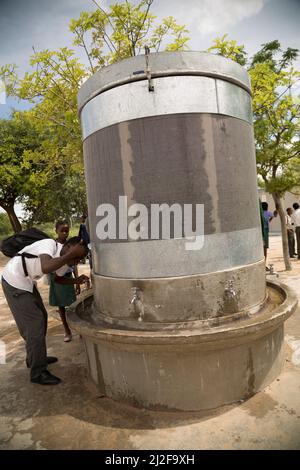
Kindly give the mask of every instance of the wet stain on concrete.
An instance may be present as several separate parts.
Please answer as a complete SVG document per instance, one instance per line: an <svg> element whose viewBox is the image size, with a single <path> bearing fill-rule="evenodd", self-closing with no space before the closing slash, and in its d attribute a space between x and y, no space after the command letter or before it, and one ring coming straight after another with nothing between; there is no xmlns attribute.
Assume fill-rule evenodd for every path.
<svg viewBox="0 0 300 470"><path fill-rule="evenodd" d="M250 397L254 394L255 388L255 378L254 369L252 351L250 347L248 350L247 366L248 384L248 386L246 398Z"/></svg>
<svg viewBox="0 0 300 470"><path fill-rule="evenodd" d="M278 402L271 398L267 393L263 392L259 392L241 405L241 409L246 411L250 415L256 418L262 418L269 413L274 411L278 406Z"/></svg>

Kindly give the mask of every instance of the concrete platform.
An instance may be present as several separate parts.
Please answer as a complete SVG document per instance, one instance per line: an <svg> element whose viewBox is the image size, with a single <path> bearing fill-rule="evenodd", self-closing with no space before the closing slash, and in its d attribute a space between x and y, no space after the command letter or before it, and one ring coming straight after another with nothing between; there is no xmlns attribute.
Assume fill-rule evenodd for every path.
<svg viewBox="0 0 300 470"><path fill-rule="evenodd" d="M49 309L48 352L59 357L59 362L50 367L53 372L62 378L63 382L55 387L44 387L29 383L27 370L24 366L24 343L20 338L1 292L0 303L0 339L5 342L8 354L6 364L0 364L0 449L186 449L300 449L300 308L285 324L285 364L283 372L272 384L251 398L237 405L221 407L209 412L161 412L144 410L122 405L102 396L88 385L85 374L85 355L82 343L78 336L70 343L63 343L63 331L54 309ZM295 289L300 300L300 262L292 259L293 271L289 273L282 272L284 268L281 258L280 237L272 237L268 259L279 273L279 280ZM41 285L42 296L47 299L48 286ZM80 266L82 272L88 271L88 266ZM6 262L1 258L1 266Z"/></svg>

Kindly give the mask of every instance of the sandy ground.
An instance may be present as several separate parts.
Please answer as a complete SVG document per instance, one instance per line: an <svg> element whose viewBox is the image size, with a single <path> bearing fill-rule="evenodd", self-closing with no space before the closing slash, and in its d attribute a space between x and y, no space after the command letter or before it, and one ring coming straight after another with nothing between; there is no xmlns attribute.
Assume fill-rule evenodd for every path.
<svg viewBox="0 0 300 470"><path fill-rule="evenodd" d="M0 339L5 342L7 353L6 364L0 364L0 449L191 449L300 449L300 307L285 324L285 367L280 377L264 390L241 404L223 407L209 412L177 413L151 411L129 407L100 396L90 387L86 378L84 349L80 338L76 335L71 343L63 343L63 330L55 310L47 305L48 287L40 283L40 289L49 312L48 353L59 357L59 362L50 366L52 371L64 381L57 387L44 387L29 383L28 371L24 366L24 344L18 333L1 291L0 296ZM281 237L271 237L268 261L273 263L281 281L294 288L300 298L300 261L292 260L293 272L284 272L284 265L281 258ZM88 273L88 265L79 267L81 272ZM0 271L6 261L3 256L0 260Z"/></svg>

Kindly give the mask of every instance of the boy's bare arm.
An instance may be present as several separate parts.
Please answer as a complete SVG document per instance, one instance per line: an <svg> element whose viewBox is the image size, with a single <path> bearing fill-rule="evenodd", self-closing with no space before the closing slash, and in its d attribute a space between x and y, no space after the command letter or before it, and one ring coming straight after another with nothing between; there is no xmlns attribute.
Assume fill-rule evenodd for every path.
<svg viewBox="0 0 300 470"><path fill-rule="evenodd" d="M86 275L82 275L78 277L74 278L71 278L61 277L57 275L56 275L54 280L55 280L56 283L66 285L79 285L84 283L88 281L89 279Z"/></svg>
<svg viewBox="0 0 300 470"><path fill-rule="evenodd" d="M79 276L78 270L78 266L76 265L75 264L73 273L75 278L78 278ZM76 295L79 295L81 291L80 284L77 284L75 290Z"/></svg>
<svg viewBox="0 0 300 470"><path fill-rule="evenodd" d="M43 273L46 274L53 272L65 265L69 261L70 261L68 257L67 258L64 256L56 258L53 258L49 255L43 254L39 256L41 261L41 268Z"/></svg>
<svg viewBox="0 0 300 470"><path fill-rule="evenodd" d="M76 244L78 245L73 246L69 249L65 255L56 258L52 258L51 256L46 254L42 254L39 256L41 261L41 268L43 273L46 274L53 272L60 268L69 262L73 260L75 261L84 257L86 252L86 247L80 244Z"/></svg>

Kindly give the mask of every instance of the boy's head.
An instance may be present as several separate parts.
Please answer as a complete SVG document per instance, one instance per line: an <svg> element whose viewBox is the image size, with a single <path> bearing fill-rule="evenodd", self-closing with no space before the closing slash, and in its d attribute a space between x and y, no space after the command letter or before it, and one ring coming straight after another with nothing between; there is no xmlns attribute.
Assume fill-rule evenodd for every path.
<svg viewBox="0 0 300 470"><path fill-rule="evenodd" d="M61 256L65 255L71 248L79 244L80 244L81 251L80 255L67 263L69 266L73 266L79 263L79 261L85 257L88 253L89 251L87 246L83 240L81 240L81 238L77 236L75 236L66 241L61 250L60 255Z"/></svg>
<svg viewBox="0 0 300 470"><path fill-rule="evenodd" d="M293 211L293 209L289 207L289 208L286 209L286 211L289 216L292 215Z"/></svg>
<svg viewBox="0 0 300 470"><path fill-rule="evenodd" d="M83 223L84 224L87 218L87 215L85 214L84 213L81 217L81 223Z"/></svg>
<svg viewBox="0 0 300 470"><path fill-rule="evenodd" d="M300 209L299 208L299 204L298 203L294 203L293 206L294 210Z"/></svg>
<svg viewBox="0 0 300 470"><path fill-rule="evenodd" d="M268 203L266 202L262 202L262 209L265 211L269 210L268 209Z"/></svg>
<svg viewBox="0 0 300 470"><path fill-rule="evenodd" d="M55 229L56 233L58 237L58 239L64 243L67 239L69 235L69 225L67 220L59 220L56 222Z"/></svg>

